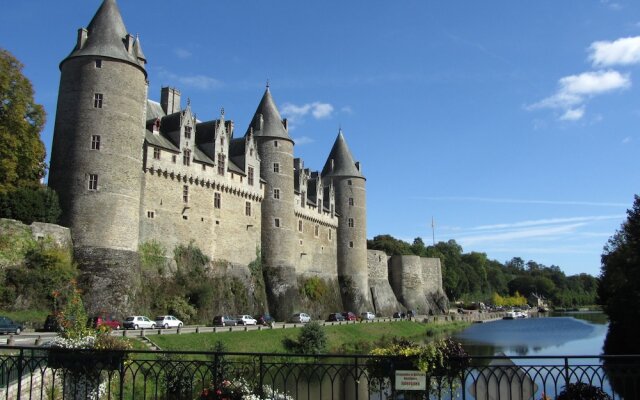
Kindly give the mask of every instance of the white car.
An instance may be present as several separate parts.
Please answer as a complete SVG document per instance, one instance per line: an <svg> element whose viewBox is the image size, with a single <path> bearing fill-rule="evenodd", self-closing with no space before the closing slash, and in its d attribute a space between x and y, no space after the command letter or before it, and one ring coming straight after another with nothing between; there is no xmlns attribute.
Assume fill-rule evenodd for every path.
<svg viewBox="0 0 640 400"><path fill-rule="evenodd" d="M158 327L167 329L170 328L178 328L183 326L183 322L175 317L170 315L165 315L161 316L157 316L155 319L155 325Z"/></svg>
<svg viewBox="0 0 640 400"><path fill-rule="evenodd" d="M290 319L290 322L301 323L307 323L311 321L311 317L308 314L304 313L294 313Z"/></svg>
<svg viewBox="0 0 640 400"><path fill-rule="evenodd" d="M126 329L154 329L156 326L156 324L146 316L128 316L124 321L122 326Z"/></svg>
<svg viewBox="0 0 640 400"><path fill-rule="evenodd" d="M375 319L375 314L374 314L371 312L362 312L361 315L362 320L371 320Z"/></svg>
<svg viewBox="0 0 640 400"><path fill-rule="evenodd" d="M239 325L257 325L257 320L252 317L249 315L239 315L235 317Z"/></svg>

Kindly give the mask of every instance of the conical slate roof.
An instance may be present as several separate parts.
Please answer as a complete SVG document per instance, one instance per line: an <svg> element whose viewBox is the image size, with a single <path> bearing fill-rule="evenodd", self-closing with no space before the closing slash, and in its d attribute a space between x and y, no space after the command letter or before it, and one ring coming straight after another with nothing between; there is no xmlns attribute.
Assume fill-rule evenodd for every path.
<svg viewBox="0 0 640 400"><path fill-rule="evenodd" d="M127 32L120 12L115 0L104 0L102 4L87 27L88 36L82 49L77 45L68 57L63 62L70 58L85 56L99 56L122 60L139 66L144 64L139 61L135 53L129 53L125 45L125 39ZM142 54L141 49L138 48L139 54Z"/></svg>
<svg viewBox="0 0 640 400"><path fill-rule="evenodd" d="M253 127L253 132L256 137L273 137L286 139L292 141L287 132L282 121L282 119L273 99L270 92L269 87L267 87L255 113L250 127ZM260 115L262 118L263 122L261 130L260 128Z"/></svg>
<svg viewBox="0 0 640 400"><path fill-rule="evenodd" d="M356 166L351 153L347 145L343 135L342 130L340 130L328 158L322 171L322 176L325 177L337 176L346 177L354 177L365 178ZM332 166L332 159L333 161L333 169Z"/></svg>

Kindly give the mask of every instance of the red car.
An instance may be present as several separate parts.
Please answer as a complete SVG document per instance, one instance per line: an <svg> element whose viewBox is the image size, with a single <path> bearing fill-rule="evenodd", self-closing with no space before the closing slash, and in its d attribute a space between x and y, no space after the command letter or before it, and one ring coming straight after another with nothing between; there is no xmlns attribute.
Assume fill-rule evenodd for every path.
<svg viewBox="0 0 640 400"><path fill-rule="evenodd" d="M106 326L112 329L118 330L122 327L122 323L118 320L111 316L107 316L101 315L103 316L96 316L89 319L89 323L88 325L94 328L97 328L101 326Z"/></svg>
<svg viewBox="0 0 640 400"><path fill-rule="evenodd" d="M356 315L352 312L343 312L342 315L343 316L345 320L350 321L356 321L357 319Z"/></svg>

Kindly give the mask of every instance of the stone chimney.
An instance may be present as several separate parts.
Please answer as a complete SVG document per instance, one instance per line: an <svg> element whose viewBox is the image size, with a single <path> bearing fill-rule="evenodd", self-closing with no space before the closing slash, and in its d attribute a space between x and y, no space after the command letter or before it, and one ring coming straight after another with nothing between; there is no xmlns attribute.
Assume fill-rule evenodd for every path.
<svg viewBox="0 0 640 400"><path fill-rule="evenodd" d="M161 90L161 106L164 111L167 115L180 111L181 107L181 95L180 91L174 88L168 87L163 87Z"/></svg>

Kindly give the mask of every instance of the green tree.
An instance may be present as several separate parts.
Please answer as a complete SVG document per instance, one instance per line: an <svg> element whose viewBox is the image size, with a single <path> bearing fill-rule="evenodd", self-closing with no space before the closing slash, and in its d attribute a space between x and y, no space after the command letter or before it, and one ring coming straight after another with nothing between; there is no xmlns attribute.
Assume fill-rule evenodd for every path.
<svg viewBox="0 0 640 400"><path fill-rule="evenodd" d="M634 326L640 318L640 196L636 195L632 208L627 211L628 219L608 242L601 257L601 274L599 280L598 294L605 311L608 315L612 324L618 324L626 326Z"/></svg>
<svg viewBox="0 0 640 400"><path fill-rule="evenodd" d="M31 83L22 73L23 66L8 50L0 49L0 194L8 192L20 187L38 187L40 180L45 176L46 166L44 162L46 153L44 145L40 138L40 134L45 122L45 113L42 106L34 102L34 93Z"/></svg>

